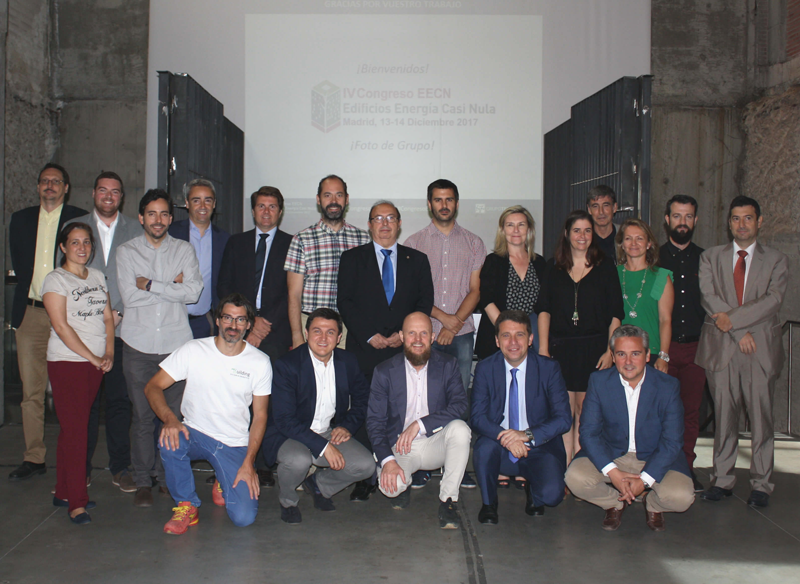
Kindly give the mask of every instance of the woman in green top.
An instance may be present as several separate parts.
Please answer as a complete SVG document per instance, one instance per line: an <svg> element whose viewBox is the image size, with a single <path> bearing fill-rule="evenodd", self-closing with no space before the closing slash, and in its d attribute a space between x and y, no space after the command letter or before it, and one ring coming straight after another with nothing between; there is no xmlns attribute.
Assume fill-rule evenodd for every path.
<svg viewBox="0 0 800 584"><path fill-rule="evenodd" d="M627 219L618 231L615 242L617 249L617 268L623 295L625 315L622 324L636 325L648 332L651 356L650 362L657 370L667 373L672 329L671 319L674 300L674 293L671 271L657 266L659 248L653 233L648 225L639 219Z"/></svg>

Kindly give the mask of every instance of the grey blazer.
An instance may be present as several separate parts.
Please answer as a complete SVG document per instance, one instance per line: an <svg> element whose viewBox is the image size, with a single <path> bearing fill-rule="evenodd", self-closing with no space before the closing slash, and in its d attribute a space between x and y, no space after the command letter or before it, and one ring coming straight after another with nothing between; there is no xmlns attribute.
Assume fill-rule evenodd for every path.
<svg viewBox="0 0 800 584"><path fill-rule="evenodd" d="M96 216L93 212L87 215L68 221L67 224L78 222L86 223L91 227L95 242L94 256L88 266L102 271L105 275L106 281L113 310L117 310L124 315L124 310L117 280L116 250L119 246L142 234L142 227L139 222L127 217L120 212L118 216L118 221L114 234L108 258L108 263L106 264L103 246L96 223ZM59 250L58 259L59 265L64 254ZM119 336L119 329L116 329L116 336Z"/></svg>
<svg viewBox="0 0 800 584"><path fill-rule="evenodd" d="M706 312L696 357L696 364L710 371L720 371L727 366L735 352L739 350L738 344L747 332L752 333L756 346L756 357L767 375L777 375L785 361L781 335L781 324L778 316L788 284L788 259L783 253L756 243L747 278L742 306L738 306L733 277L733 243L708 249L700 255L699 280L702 307ZM733 328L725 334L717 328L710 315L724 311L729 315Z"/></svg>

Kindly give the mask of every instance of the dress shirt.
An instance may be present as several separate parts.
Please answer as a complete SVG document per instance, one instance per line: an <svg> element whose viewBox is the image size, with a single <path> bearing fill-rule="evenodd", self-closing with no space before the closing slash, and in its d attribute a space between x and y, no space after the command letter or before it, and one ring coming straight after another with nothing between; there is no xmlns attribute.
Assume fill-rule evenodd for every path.
<svg viewBox="0 0 800 584"><path fill-rule="evenodd" d="M699 283L699 260L703 249L690 242L686 248L681 250L668 240L660 249L659 254L660 265L673 272L674 295L675 299L672 315L672 342L684 343L690 339L697 341L701 331L705 315L701 302Z"/></svg>
<svg viewBox="0 0 800 584"><path fill-rule="evenodd" d="M265 233L269 234L266 240L266 248L264 261L264 265L262 266L261 279L257 286L256 305L255 307L258 311L261 307L261 297L265 270L272 244L274 240L277 230L277 226L267 232L263 232L257 225L255 231L255 249L257 250L261 234Z"/></svg>
<svg viewBox="0 0 800 584"><path fill-rule="evenodd" d="M406 377L407 392L406 401L406 412L404 424L404 429L409 427L415 420L419 425L419 430L415 440L426 436L426 429L421 419L429 414L427 395L427 378L428 362L419 372L409 363L408 359L404 358ZM389 456L380 462L382 467L390 460L395 460L395 456Z"/></svg>
<svg viewBox="0 0 800 584"><path fill-rule="evenodd" d="M190 242L194 249L198 260L203 282L203 290L197 303L188 305L188 314L195 316L201 316L206 314L210 310L212 301L212 229L210 223L203 235L201 235L199 230L190 219L189 226Z"/></svg>
<svg viewBox="0 0 800 584"><path fill-rule="evenodd" d="M742 292L742 298L744 298L746 291L747 281L751 264L751 261L756 244L755 242L746 248L739 247L735 240L733 242L733 262L732 264L734 272L737 263L739 259L738 251L743 250L747 252L747 256L745 258L745 268L746 266L744 285Z"/></svg>
<svg viewBox="0 0 800 584"><path fill-rule="evenodd" d="M518 367L512 367L504 358L505 372L505 396L504 417L501 426L505 429L510 429L509 418L510 385L512 378L512 368L518 369L516 377L518 388L518 394L519 416L518 424L519 429L523 431L529 427L526 411L525 386L525 379L527 367L527 357Z"/></svg>
<svg viewBox="0 0 800 584"><path fill-rule="evenodd" d="M53 264L58 233L58 225L63 207L63 203L49 213L40 206L39 213L33 273L28 295L30 299L41 301L41 290L45 277L55 268Z"/></svg>
<svg viewBox="0 0 800 584"><path fill-rule="evenodd" d="M107 267L109 255L115 232L119 219L119 211L109 226L97 214L96 210L92 210L92 216L96 223L101 246L103 252L105 264Z"/></svg>
<svg viewBox="0 0 800 584"><path fill-rule="evenodd" d="M332 354L327 363L324 363L317 358L309 348L310 354L315 376L316 384L316 401L314 417L310 429L317 434L322 434L330 430L330 423L335 414L336 384L335 369Z"/></svg>
<svg viewBox="0 0 800 584"><path fill-rule="evenodd" d="M624 389L627 406L629 426L629 452L636 453L635 433L637 409L642 386L644 382L646 373L646 368L644 369L642 377L634 388L620 375L620 380ZM656 482L649 474L642 472L640 476L645 486L651 487ZM616 463L611 462L602 469L602 473L607 477L610 470L617 467Z"/></svg>
<svg viewBox="0 0 800 584"><path fill-rule="evenodd" d="M455 221L449 236L442 233L432 221L427 227L409 237L403 244L428 255L434 287L434 306L447 314L455 314L470 291L470 279L473 272L481 269L486 257L486 249L482 240L476 235L463 228ZM471 333L475 330L472 314L466 318L458 336ZM437 338L443 327L441 322L432 317L434 338Z"/></svg>
<svg viewBox="0 0 800 584"><path fill-rule="evenodd" d="M390 248L384 248L380 245L374 242L373 242L381 278L383 275L383 265L385 257L381 250L388 249L392 251L389 257L392 263L394 288L396 292L397 289L397 263L398 265L397 256L397 241Z"/></svg>
<svg viewBox="0 0 800 584"><path fill-rule="evenodd" d="M120 338L132 348L143 353L162 355L170 353L193 338L188 321L186 304L197 302L203 287L203 283L194 249L188 242L178 240L167 234L158 248L153 247L143 233L117 248L117 270L118 284L126 314L120 326ZM137 277L145 277L152 280L150 291L140 290L136 284ZM183 283L177 283L173 281L179 274L183 274Z"/></svg>

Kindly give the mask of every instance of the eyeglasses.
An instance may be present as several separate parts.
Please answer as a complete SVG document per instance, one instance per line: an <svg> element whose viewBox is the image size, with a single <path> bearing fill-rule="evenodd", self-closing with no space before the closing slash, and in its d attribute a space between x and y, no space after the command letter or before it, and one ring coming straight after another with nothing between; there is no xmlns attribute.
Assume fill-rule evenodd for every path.
<svg viewBox="0 0 800 584"><path fill-rule="evenodd" d="M37 182L41 185L46 186L48 185L59 186L65 183L65 181L61 179L54 179L42 178Z"/></svg>
<svg viewBox="0 0 800 584"><path fill-rule="evenodd" d="M398 220L397 216L393 215L387 215L385 216L381 215L373 217L369 220L374 223L381 223L386 222L392 224L397 222Z"/></svg>
<svg viewBox="0 0 800 584"><path fill-rule="evenodd" d="M248 322L248 318L245 316L234 317L230 315L224 314L221 317L222 322L225 324L230 324L235 321L237 325L244 325Z"/></svg>

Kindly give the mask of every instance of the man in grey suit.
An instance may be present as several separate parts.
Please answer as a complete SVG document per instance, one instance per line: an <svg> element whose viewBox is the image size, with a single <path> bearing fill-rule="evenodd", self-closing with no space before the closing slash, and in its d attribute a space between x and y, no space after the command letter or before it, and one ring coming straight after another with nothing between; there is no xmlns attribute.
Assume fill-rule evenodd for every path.
<svg viewBox="0 0 800 584"><path fill-rule="evenodd" d="M758 202L746 196L737 196L730 204L729 225L734 242L706 250L700 257L699 278L702 305L707 314L703 325L695 363L705 368L715 407L714 465L710 488L701 494L702 499L714 501L730 496L736 480L734 472L738 451L738 436L740 411L743 400L752 425L751 493L748 499L748 505L767 507L774 485L770 480L774 462L773 411L774 386L784 361L780 322L778 316L788 283L788 260L782 252L760 245L756 239L763 220Z"/></svg>
<svg viewBox="0 0 800 584"><path fill-rule="evenodd" d="M91 214L72 220L67 223L82 222L91 226L96 244L92 260L88 265L105 273L116 329L113 369L103 377L106 397L106 436L109 455L109 469L112 476L112 483L125 492L135 492L136 488L128 469L130 465L130 436L131 405L122 368L122 342L119 336L119 326L123 317L123 306L117 281L116 251L119 246L142 233L142 228L137 222L124 216L119 210L124 198L123 180L114 172L107 171L99 174L95 181L93 192L94 209ZM90 413L87 454L87 477L91 476L92 458L97 444L99 427L100 391Z"/></svg>

